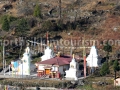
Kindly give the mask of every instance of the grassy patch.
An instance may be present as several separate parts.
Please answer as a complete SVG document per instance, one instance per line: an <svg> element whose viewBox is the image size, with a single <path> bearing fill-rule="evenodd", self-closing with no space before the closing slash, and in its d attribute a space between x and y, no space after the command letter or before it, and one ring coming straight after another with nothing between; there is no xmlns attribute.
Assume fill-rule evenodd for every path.
<svg viewBox="0 0 120 90"><path fill-rule="evenodd" d="M29 87L37 87L35 86L40 87L50 87L61 88L61 87L65 88L70 85L70 81L64 80L65 81L57 80L47 80L33 79L29 80L25 79L16 79L12 78L14 79L5 79L1 80L0 84L1 83L3 85L9 85L13 86L16 85L21 87L22 86L27 87L31 86Z"/></svg>
<svg viewBox="0 0 120 90"><path fill-rule="evenodd" d="M85 79L85 85L83 86L79 86L79 85L75 88L78 89L85 90L83 89L88 90L120 90L120 87L114 87L113 82L114 79L110 77L93 77L91 76ZM105 82L105 84L100 85L98 82Z"/></svg>

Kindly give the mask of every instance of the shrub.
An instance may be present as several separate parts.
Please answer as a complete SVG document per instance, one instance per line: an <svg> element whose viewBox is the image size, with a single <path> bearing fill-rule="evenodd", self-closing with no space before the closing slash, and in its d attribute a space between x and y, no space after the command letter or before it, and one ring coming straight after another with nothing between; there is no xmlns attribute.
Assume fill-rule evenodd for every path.
<svg viewBox="0 0 120 90"><path fill-rule="evenodd" d="M13 85L11 86L16 85L20 87L22 86L26 87L30 86L31 87L49 87L62 88L60 87L65 88L70 85L71 82L69 81L63 80L65 81L55 80L32 80L34 79L30 80L27 80L23 79L25 80L21 79L4 79L6 80L2 80L1 83L3 85Z"/></svg>
<svg viewBox="0 0 120 90"><path fill-rule="evenodd" d="M8 16L8 21L11 22L18 20L17 19L17 18L12 16Z"/></svg>
<svg viewBox="0 0 120 90"><path fill-rule="evenodd" d="M7 17L7 15L1 15L0 18L0 24L2 24L4 20L5 17Z"/></svg>
<svg viewBox="0 0 120 90"><path fill-rule="evenodd" d="M115 60L110 60L109 65L113 65L114 61Z"/></svg>
<svg viewBox="0 0 120 90"><path fill-rule="evenodd" d="M7 16L5 16L3 20L2 27L3 30L8 31L10 26L9 27L9 22L7 18Z"/></svg>
<svg viewBox="0 0 120 90"><path fill-rule="evenodd" d="M26 19L23 18L18 20L18 25L16 27L16 31L18 32L15 32L19 35L25 35L26 31L27 31L31 28L28 26L28 23Z"/></svg>
<svg viewBox="0 0 120 90"><path fill-rule="evenodd" d="M101 71L100 69L100 74L103 76L110 73L109 66L107 62L105 62L102 66Z"/></svg>
<svg viewBox="0 0 120 90"><path fill-rule="evenodd" d="M41 9L39 5L37 4L35 7L33 15L36 16L34 17L42 18Z"/></svg>
<svg viewBox="0 0 120 90"><path fill-rule="evenodd" d="M48 21L44 21L42 24L42 29L46 31L53 31L57 30L57 24L52 22L49 20Z"/></svg>

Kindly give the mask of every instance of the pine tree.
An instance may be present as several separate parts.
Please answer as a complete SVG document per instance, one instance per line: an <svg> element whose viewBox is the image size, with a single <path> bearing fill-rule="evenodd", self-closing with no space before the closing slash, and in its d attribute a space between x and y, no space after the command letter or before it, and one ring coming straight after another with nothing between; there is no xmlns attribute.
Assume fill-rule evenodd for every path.
<svg viewBox="0 0 120 90"><path fill-rule="evenodd" d="M8 31L10 26L9 25L9 20L8 22L7 17L8 16L4 17L2 25L2 29L6 31Z"/></svg>
<svg viewBox="0 0 120 90"><path fill-rule="evenodd" d="M110 73L109 66L107 62L103 62L105 63L102 65L101 71L100 69L100 74L103 76Z"/></svg>
<svg viewBox="0 0 120 90"><path fill-rule="evenodd" d="M42 18L41 9L39 5L36 5L34 11L34 16L37 17Z"/></svg>
<svg viewBox="0 0 120 90"><path fill-rule="evenodd" d="M24 36L26 33L27 30L28 32L29 28L28 24L26 20L26 19L23 18L18 21L18 25L16 29L16 34L21 36L22 34Z"/></svg>
<svg viewBox="0 0 120 90"><path fill-rule="evenodd" d="M115 74L115 80L116 78L116 72L119 71L119 65L118 60L115 60L113 66L113 67Z"/></svg>
<svg viewBox="0 0 120 90"><path fill-rule="evenodd" d="M104 51L107 52L107 56L106 54L107 63L109 58L109 53L112 52L112 47L109 43L108 41L107 41L103 48Z"/></svg>

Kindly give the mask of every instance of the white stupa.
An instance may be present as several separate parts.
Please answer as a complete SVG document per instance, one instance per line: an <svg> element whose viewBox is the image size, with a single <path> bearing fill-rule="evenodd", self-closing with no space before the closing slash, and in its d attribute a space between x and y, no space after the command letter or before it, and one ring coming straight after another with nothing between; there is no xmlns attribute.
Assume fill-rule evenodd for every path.
<svg viewBox="0 0 120 90"><path fill-rule="evenodd" d="M25 50L25 53L23 55L22 59L21 59L23 63L24 69L25 70L23 70L25 75L30 75L30 65L31 59L30 48L28 46ZM19 68L22 67L22 63L19 67ZM23 71L20 69L22 71L20 73Z"/></svg>
<svg viewBox="0 0 120 90"><path fill-rule="evenodd" d="M44 52L44 54L41 58L41 61L46 61L44 60L50 59L54 57L54 53L50 47L48 46L47 46Z"/></svg>
<svg viewBox="0 0 120 90"><path fill-rule="evenodd" d="M66 79L78 80L78 77L82 76L81 75L81 71L79 69L79 65L76 61L74 57L74 56L73 54L73 58L71 62L70 61L70 66L69 70L64 71L66 72L66 77L65 75Z"/></svg>
<svg viewBox="0 0 120 90"><path fill-rule="evenodd" d="M99 66L101 63L101 59L98 55L97 53L97 49L96 49L94 44L91 48L90 53L86 59L87 63L87 66L92 67L99 67Z"/></svg>
<svg viewBox="0 0 120 90"><path fill-rule="evenodd" d="M22 75L30 75L31 71L32 71L36 68L35 65L31 64L31 56L30 49L28 46L25 50L25 54L24 52L22 59L19 61L13 61L11 62L12 66L12 68L11 66L13 72L14 70L17 74Z"/></svg>

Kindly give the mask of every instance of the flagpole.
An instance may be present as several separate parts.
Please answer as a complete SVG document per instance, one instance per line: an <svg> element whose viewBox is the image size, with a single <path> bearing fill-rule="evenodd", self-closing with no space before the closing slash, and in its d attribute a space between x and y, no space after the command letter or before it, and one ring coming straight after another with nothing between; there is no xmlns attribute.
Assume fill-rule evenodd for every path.
<svg viewBox="0 0 120 90"><path fill-rule="evenodd" d="M86 56L84 56L84 76L86 79Z"/></svg>
<svg viewBox="0 0 120 90"><path fill-rule="evenodd" d="M70 54L72 55L72 45L73 47L72 39L72 35L71 37L71 50Z"/></svg>
<svg viewBox="0 0 120 90"><path fill-rule="evenodd" d="M41 54L42 52L42 37L41 39Z"/></svg>
<svg viewBox="0 0 120 90"><path fill-rule="evenodd" d="M3 41L3 73L5 76L4 66L5 62L4 57L5 51L4 40Z"/></svg>
<svg viewBox="0 0 120 90"><path fill-rule="evenodd" d="M84 78L86 78L86 59L85 46L85 35L84 33L84 37L83 48L83 53L84 65Z"/></svg>
<svg viewBox="0 0 120 90"><path fill-rule="evenodd" d="M48 42L48 31L47 31L46 35L47 43L46 41L47 45L47 47L49 43Z"/></svg>
<svg viewBox="0 0 120 90"><path fill-rule="evenodd" d="M22 79L23 77L23 60L22 62Z"/></svg>
<svg viewBox="0 0 120 90"><path fill-rule="evenodd" d="M13 76L13 63L12 65L12 78Z"/></svg>
<svg viewBox="0 0 120 90"><path fill-rule="evenodd" d="M5 66L4 75L6 75L6 59L5 62Z"/></svg>
<svg viewBox="0 0 120 90"><path fill-rule="evenodd" d="M18 73L19 65L19 61L17 61L17 66L18 64L17 69L17 76L18 78Z"/></svg>
<svg viewBox="0 0 120 90"><path fill-rule="evenodd" d="M10 75L10 64L9 66L9 77Z"/></svg>

